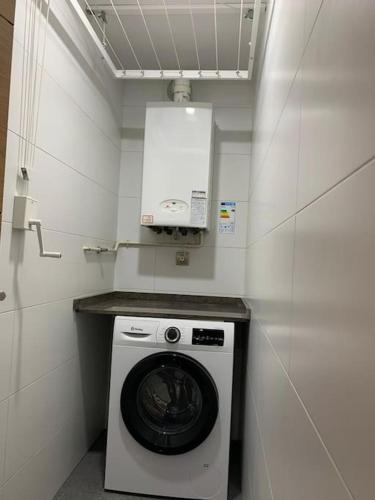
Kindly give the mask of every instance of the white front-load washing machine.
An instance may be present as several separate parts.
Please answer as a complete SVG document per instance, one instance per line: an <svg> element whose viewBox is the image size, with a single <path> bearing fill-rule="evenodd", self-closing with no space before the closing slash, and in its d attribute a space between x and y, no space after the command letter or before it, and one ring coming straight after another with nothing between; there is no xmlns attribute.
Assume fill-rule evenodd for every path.
<svg viewBox="0 0 375 500"><path fill-rule="evenodd" d="M116 317L114 329L106 465L105 489L147 495L197 499L227 500L231 413L234 335L234 323L160 318Z"/></svg>

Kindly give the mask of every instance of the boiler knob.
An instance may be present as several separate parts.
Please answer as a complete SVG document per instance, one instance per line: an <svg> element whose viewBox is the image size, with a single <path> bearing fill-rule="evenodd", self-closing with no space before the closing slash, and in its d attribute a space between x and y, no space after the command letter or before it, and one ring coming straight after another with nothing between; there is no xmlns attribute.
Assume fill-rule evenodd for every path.
<svg viewBox="0 0 375 500"><path fill-rule="evenodd" d="M169 327L165 332L165 340L170 343L176 343L180 340L181 334L180 330L178 328L174 327Z"/></svg>

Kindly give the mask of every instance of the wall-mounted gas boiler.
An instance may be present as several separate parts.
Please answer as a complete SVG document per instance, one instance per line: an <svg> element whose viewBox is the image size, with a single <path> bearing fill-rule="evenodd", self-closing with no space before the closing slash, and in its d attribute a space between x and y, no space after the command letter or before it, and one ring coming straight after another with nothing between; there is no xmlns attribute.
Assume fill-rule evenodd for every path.
<svg viewBox="0 0 375 500"><path fill-rule="evenodd" d="M141 224L159 231L166 229L179 228L182 232L191 229L195 231L208 229L209 221L212 175L213 129L213 112L211 104L186 102L182 103L147 103L146 114L141 211Z"/></svg>

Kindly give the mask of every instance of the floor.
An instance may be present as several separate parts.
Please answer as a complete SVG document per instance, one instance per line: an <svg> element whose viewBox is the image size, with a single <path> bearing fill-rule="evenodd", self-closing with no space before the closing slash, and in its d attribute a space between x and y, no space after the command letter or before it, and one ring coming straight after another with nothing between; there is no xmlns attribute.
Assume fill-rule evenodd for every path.
<svg viewBox="0 0 375 500"><path fill-rule="evenodd" d="M55 496L53 500L123 500L127 499L132 500L150 500L150 497L144 497L103 491L105 459L105 446L106 438L104 434L94 445L88 453L78 465L59 491ZM240 453L234 445L231 454L231 464L229 492L228 500L237 500L240 495Z"/></svg>

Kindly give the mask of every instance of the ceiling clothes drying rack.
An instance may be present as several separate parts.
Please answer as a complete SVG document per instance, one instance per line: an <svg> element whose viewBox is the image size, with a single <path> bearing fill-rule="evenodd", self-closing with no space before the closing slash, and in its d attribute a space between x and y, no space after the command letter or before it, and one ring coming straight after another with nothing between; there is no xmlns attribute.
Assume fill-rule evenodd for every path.
<svg viewBox="0 0 375 500"><path fill-rule="evenodd" d="M252 77L256 44L263 0L148 0L69 0L115 78L120 79L170 79L183 78L195 80L246 80Z"/></svg>

